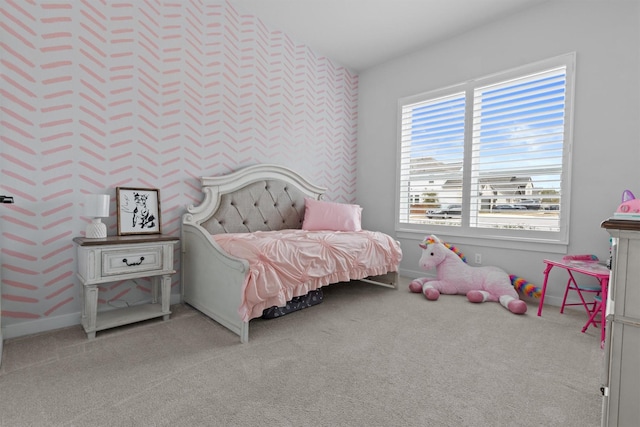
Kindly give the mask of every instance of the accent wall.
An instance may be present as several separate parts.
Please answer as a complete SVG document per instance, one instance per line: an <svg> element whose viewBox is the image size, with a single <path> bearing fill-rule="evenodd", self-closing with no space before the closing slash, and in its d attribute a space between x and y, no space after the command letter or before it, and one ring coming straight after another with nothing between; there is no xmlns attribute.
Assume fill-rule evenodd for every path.
<svg viewBox="0 0 640 427"><path fill-rule="evenodd" d="M82 235L90 219L83 216L82 203L84 194L105 193L111 194L111 217L106 219L109 235L116 234L115 188L119 186L160 189L162 233L179 236L180 220L188 205L200 202L199 177L223 174L255 163L276 163L296 170L313 182L328 188L327 199L342 202L355 201L358 75L320 55L281 32L267 27L259 18L241 13L225 1L83 0L37 1L5 0L0 7L2 32L0 70L0 193L14 196L16 204L0 206L0 244L2 260L2 322L7 338L79 323L80 285L75 276L76 250L71 238ZM114 282L100 288L101 310L150 300L149 281ZM179 300L179 255L176 251L176 270L172 285L172 302Z"/></svg>

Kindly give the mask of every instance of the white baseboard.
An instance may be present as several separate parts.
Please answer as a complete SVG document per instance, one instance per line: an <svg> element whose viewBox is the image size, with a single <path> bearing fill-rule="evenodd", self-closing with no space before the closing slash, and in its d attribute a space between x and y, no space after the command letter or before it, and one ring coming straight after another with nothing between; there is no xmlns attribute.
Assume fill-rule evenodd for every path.
<svg viewBox="0 0 640 427"><path fill-rule="evenodd" d="M401 276L413 279L421 277L436 277L435 273L435 269L433 272L428 272L417 270L400 269L399 273Z"/></svg>
<svg viewBox="0 0 640 427"><path fill-rule="evenodd" d="M3 335L4 339L8 339L45 332L57 329L78 325L80 324L81 313L78 312L69 314L32 320L3 326L1 335ZM178 294L172 294L170 300L170 304L177 304L181 302L181 296ZM0 346L2 345L0 341Z"/></svg>
<svg viewBox="0 0 640 427"><path fill-rule="evenodd" d="M5 339L9 339L48 331L80 324L80 312L69 314L26 321L15 324L3 326L3 334Z"/></svg>
<svg viewBox="0 0 640 427"><path fill-rule="evenodd" d="M50 317L22 322L12 325L3 326L0 335L7 339L40 333L62 328L78 325L80 324L80 312L60 316ZM401 269L400 274L405 277L413 278L430 276L424 272ZM545 298L545 305L555 306L559 307L562 301L562 297L555 297L548 294ZM177 304L181 302L181 296L178 294L171 294L170 304ZM0 352L3 344L0 340Z"/></svg>

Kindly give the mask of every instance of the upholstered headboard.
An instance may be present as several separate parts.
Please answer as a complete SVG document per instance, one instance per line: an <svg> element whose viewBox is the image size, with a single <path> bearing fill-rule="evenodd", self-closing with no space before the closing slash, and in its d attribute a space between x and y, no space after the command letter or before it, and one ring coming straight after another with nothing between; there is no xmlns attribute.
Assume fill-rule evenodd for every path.
<svg viewBox="0 0 640 427"><path fill-rule="evenodd" d="M304 217L305 198L321 199L325 189L312 184L298 174L289 169L276 165L262 164L245 168L224 176L201 178L202 190L205 195L203 202L198 207L190 206L187 211L193 216L189 222L194 222L202 226L211 234L251 232L301 228Z"/></svg>
<svg viewBox="0 0 640 427"><path fill-rule="evenodd" d="M249 184L243 188L228 194L221 195L218 208L210 218L200 224L212 234L225 233L233 233L276 230L301 228L304 215L305 204L304 200L305 194L300 191L290 184L277 180L263 180Z"/></svg>

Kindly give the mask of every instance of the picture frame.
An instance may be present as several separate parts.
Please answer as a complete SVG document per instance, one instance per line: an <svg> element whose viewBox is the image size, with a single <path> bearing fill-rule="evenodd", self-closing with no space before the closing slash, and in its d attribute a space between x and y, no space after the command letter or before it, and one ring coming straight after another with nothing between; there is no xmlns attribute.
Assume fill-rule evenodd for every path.
<svg viewBox="0 0 640 427"><path fill-rule="evenodd" d="M117 235L156 234L161 234L160 195L159 189L149 188L116 187L117 215Z"/></svg>

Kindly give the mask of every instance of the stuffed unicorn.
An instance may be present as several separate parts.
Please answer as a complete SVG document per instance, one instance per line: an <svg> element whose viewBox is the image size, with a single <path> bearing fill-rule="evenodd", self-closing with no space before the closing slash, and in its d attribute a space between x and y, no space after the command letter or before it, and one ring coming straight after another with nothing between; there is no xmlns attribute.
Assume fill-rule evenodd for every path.
<svg viewBox="0 0 640 427"><path fill-rule="evenodd" d="M527 304L520 299L512 284L510 277L506 272L497 267L490 266L474 267L468 265L452 250L448 248L436 236L430 235L420 245L423 251L419 264L426 271L436 267L437 279L429 278L419 278L412 281L409 286L411 291L417 293L423 293L428 300L434 301L438 299L441 293L446 294L465 294L469 301L476 303L488 301L497 301L514 314L524 314L527 310Z"/></svg>

